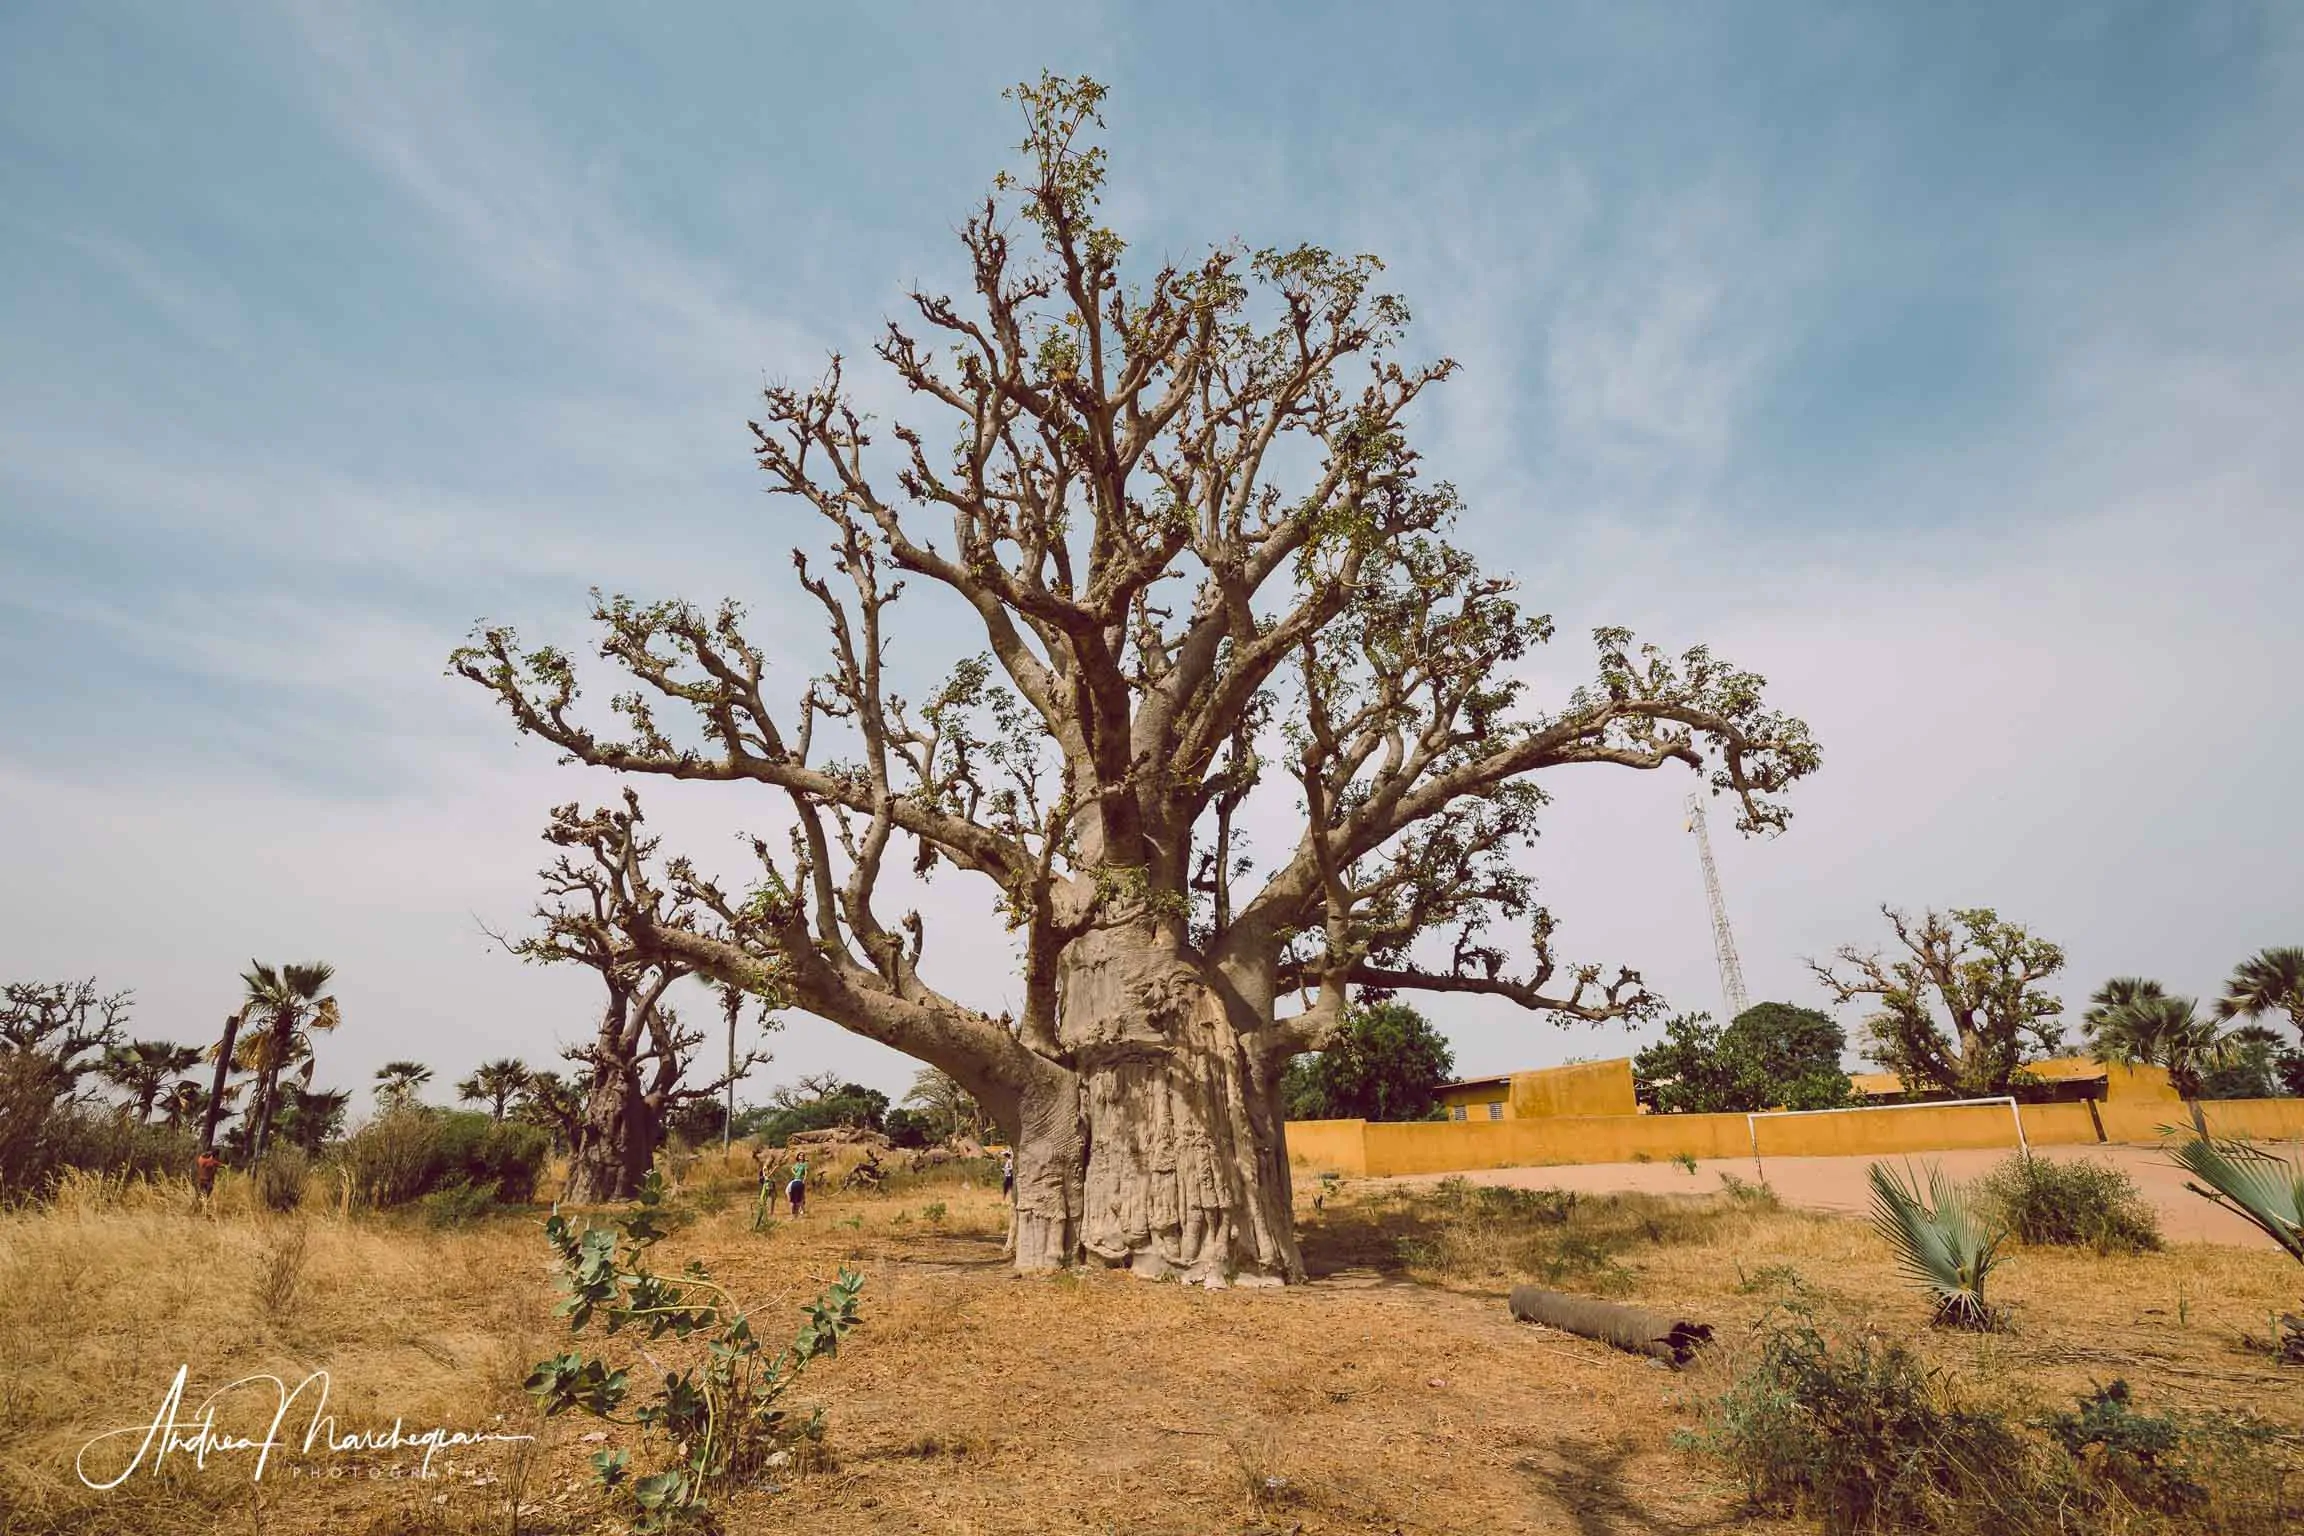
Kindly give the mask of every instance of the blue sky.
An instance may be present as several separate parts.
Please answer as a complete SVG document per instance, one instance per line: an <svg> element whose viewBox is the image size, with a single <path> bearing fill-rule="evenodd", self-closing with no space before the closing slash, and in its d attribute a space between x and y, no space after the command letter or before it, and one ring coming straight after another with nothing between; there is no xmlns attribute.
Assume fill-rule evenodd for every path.
<svg viewBox="0 0 2304 1536"><path fill-rule="evenodd" d="M1412 344L1466 364L1417 424L1431 462L1469 495L1465 541L1520 577L1563 634L1533 673L1563 689L1585 669L1589 628L1621 620L1673 646L1711 639L1817 726L1828 760L1783 840L1719 850L1754 992L1816 1002L1798 957L1883 936L1875 904L1992 903L2071 949L2070 996L2129 970L2201 991L2253 946L2304 940L2304 835L2294 805L2304 504L2304 26L2291 6L701 7L119 5L12 9L0 18L0 655L0 812L15 876L0 895L0 970L137 986L151 1033L205 1036L250 956L335 958L351 1024L324 1074L349 1083L389 1056L424 1055L451 1078L487 1054L544 1056L583 1029L584 986L489 955L471 919L517 920L547 805L609 788L511 736L441 665L476 617L576 641L588 587L753 602L762 639L796 668L812 664L817 626L790 603L788 547L815 533L760 493L742 421L763 378L811 375L831 348L859 358L911 283L952 284L955 227L1018 136L1002 87L1047 66L1109 82L1113 220L1148 259L1228 239L1374 250L1418 314ZM1679 1004L1714 1006L1708 939L1675 781L1570 782L1536 861L1571 952L1640 965ZM1619 1051L1630 1037L1438 1004L1467 1071ZM894 1088L907 1064L811 1022L779 1037L776 1076L832 1065ZM941 886L953 990L999 1003L998 935ZM735 796L660 793L660 820L707 855L755 812ZM922 655L969 641L927 609ZM858 370L867 405L897 410L884 378Z"/></svg>

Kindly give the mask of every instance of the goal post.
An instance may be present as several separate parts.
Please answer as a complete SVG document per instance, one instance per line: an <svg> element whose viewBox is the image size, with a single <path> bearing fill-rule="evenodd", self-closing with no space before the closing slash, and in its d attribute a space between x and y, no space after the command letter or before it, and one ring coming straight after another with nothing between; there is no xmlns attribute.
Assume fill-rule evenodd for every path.
<svg viewBox="0 0 2304 1536"><path fill-rule="evenodd" d="M1913 1109L1935 1109L2005 1105L2009 1110L2014 1126L2017 1148L2028 1157L2029 1149L2018 1100L2012 1095L1950 1100L1934 1100L1894 1105L1854 1106L1836 1109L1801 1111L1786 1110L1747 1112L1748 1134L1757 1177L1765 1181L1760 1145L1757 1132L1758 1122L1764 1119L1800 1118Z"/></svg>

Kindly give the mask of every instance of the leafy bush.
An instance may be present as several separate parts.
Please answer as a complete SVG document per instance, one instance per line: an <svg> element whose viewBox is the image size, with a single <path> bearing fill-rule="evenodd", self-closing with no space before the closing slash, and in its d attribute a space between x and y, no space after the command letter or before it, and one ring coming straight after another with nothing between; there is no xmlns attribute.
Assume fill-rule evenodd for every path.
<svg viewBox="0 0 2304 1536"><path fill-rule="evenodd" d="M486 1114L408 1106L388 1110L353 1134L339 1149L338 1160L362 1201L376 1208L397 1207L458 1185L491 1191L491 1199L516 1203L531 1200L549 1151L548 1135L541 1128L520 1121L494 1121Z"/></svg>
<svg viewBox="0 0 2304 1536"><path fill-rule="evenodd" d="M2187 1512L2205 1503L2208 1490L2185 1473L2183 1453L2184 1430L2174 1418L2136 1413L2126 1381L2118 1379L2080 1399L2076 1411L2052 1414L2041 1422L2068 1458L2141 1508L2169 1513Z"/></svg>
<svg viewBox="0 0 2304 1536"><path fill-rule="evenodd" d="M311 1168L311 1160L300 1147L289 1145L269 1148L254 1170L254 1185L258 1201L268 1210L279 1213L293 1211L301 1204L306 1178Z"/></svg>
<svg viewBox="0 0 2304 1536"><path fill-rule="evenodd" d="M2157 1216L2132 1178L2117 1167L2092 1161L2058 1161L2020 1153L1994 1168L1980 1184L1983 1205L2020 1241L2031 1246L2090 1246L2100 1253L2153 1251L2163 1246Z"/></svg>
<svg viewBox="0 0 2304 1536"><path fill-rule="evenodd" d="M665 1373L661 1389L628 1420L671 1446L672 1465L635 1479L624 1451L603 1451L593 1458L600 1485L627 1493L638 1509L637 1530L661 1533L701 1523L702 1503L713 1484L754 1472L781 1448L815 1442L823 1432L822 1409L795 1423L780 1402L812 1360L836 1353L841 1338L856 1326L862 1277L844 1268L832 1286L802 1309L807 1318L789 1349L770 1357L744 1314L697 1260L675 1278L651 1272L646 1254L668 1231L661 1174L651 1173L630 1211L614 1228L593 1227L577 1235L562 1216L553 1215L544 1228L561 1261L567 1298L559 1308L575 1335L599 1317L610 1335L629 1326L649 1340L701 1337L709 1356L704 1367ZM605 1419L617 1419L632 1386L626 1371L573 1350L536 1364L525 1384L549 1417L576 1408Z"/></svg>
<svg viewBox="0 0 2304 1536"><path fill-rule="evenodd" d="M1964 1502L1986 1500L2023 1451L2017 1433L1997 1417L1961 1407L1904 1344L1861 1338L1835 1345L1795 1312L1795 1322L1769 1332L1756 1365L1706 1410L1707 1426L1696 1443L1723 1458L1745 1481L1750 1502L1760 1510L1819 1518L1827 1534L1942 1529L1945 1514Z"/></svg>
<svg viewBox="0 0 2304 1536"><path fill-rule="evenodd" d="M2303 1510L2294 1461L2278 1451L2278 1436L2258 1422L2215 1413L2154 1415L2137 1410L2124 1381L2097 1388L2068 1409L2023 1422L1973 1403L1950 1375L1926 1369L1904 1344L1869 1338L1827 1340L1795 1306L1767 1325L1757 1360L1721 1397L1703 1407L1703 1428L1684 1442L1722 1458L1745 1482L1752 1506L1764 1512L1817 1518L1828 1536L1891 1532L1966 1533L1995 1536L2121 1536L2170 1528L2252 1536L2291 1531Z"/></svg>
<svg viewBox="0 0 2304 1536"><path fill-rule="evenodd" d="M1902 1269L1935 1298L1934 1322L1951 1326L1980 1329L1998 1326L1999 1312L1986 1301L1985 1287L1989 1274L2002 1261L1999 1252L2008 1232L1992 1223L1958 1187L1945 1179L1939 1166L1929 1165L1925 1199L1917 1177L1902 1179L1885 1164L1875 1163L1867 1170L1873 1191L1872 1225L1890 1247Z"/></svg>
<svg viewBox="0 0 2304 1536"><path fill-rule="evenodd" d="M25 1053L0 1051L0 1200L45 1198L60 1176L72 1169L113 1177L151 1177L189 1174L197 1148L190 1131L153 1124L139 1124L109 1108L72 1102L62 1097L63 1080L48 1059Z"/></svg>
<svg viewBox="0 0 2304 1536"><path fill-rule="evenodd" d="M438 1228L452 1228L466 1225L488 1214L498 1204L498 1188L492 1183L472 1184L458 1180L444 1185L420 1197L414 1204L427 1223Z"/></svg>

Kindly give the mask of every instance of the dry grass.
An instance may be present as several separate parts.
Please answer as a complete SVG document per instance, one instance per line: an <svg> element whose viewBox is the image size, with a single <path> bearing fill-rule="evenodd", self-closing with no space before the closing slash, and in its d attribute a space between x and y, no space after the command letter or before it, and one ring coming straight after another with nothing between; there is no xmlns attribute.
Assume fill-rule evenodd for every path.
<svg viewBox="0 0 2304 1536"><path fill-rule="evenodd" d="M1988 1337L1938 1333L1863 1224L1724 1199L1583 1197L1565 1220L1484 1196L1347 1186L1313 1213L1308 1186L1297 1202L1314 1285L1282 1291L1199 1292L1097 1274L1019 1281L1004 1268L997 1185L926 1182L881 1197L814 1193L807 1218L752 1232L752 1165L740 1154L683 1168L683 1204L710 1209L664 1244L663 1270L701 1256L773 1338L841 1264L865 1272L864 1329L801 1389L831 1413L825 1463L725 1502L730 1530L879 1532L1612 1531L1691 1529L1736 1520L1740 1490L1670 1442L1749 1352L1750 1326L1793 1284L1827 1322L1889 1332L2017 1405L2054 1404L2120 1374L2145 1406L2251 1408L2292 1424L2299 1379L2236 1343L2297 1297L2297 1267L2277 1254L2183 1244L2135 1257L2025 1249L2004 1276L2014 1329ZM557 1420L531 1453L500 1444L452 1454L435 1480L247 1482L244 1460L96 1495L74 1481L71 1456L94 1429L148 1419L176 1363L210 1385L258 1370L294 1377L324 1365L346 1421L529 1428L518 1382L531 1362L562 1347L535 1219L505 1218L450 1232L342 1215L320 1190L297 1217L260 1221L228 1183L209 1218L180 1186L70 1191L53 1213L0 1217L0 1532L573 1533L598 1528L599 1507L581 1486L592 1423ZM1715 1356L1686 1374L1510 1321L1497 1297L1512 1283L1546 1279L1673 1307L1721 1330ZM287 1263L285 1229L303 1234L297 1282L269 1317L259 1296Z"/></svg>

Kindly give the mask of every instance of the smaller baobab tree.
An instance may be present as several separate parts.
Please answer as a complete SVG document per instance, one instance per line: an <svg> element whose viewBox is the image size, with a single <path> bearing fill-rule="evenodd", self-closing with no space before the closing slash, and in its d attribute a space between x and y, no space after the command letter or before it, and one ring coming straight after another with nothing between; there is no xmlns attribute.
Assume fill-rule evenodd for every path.
<svg viewBox="0 0 2304 1536"><path fill-rule="evenodd" d="M261 1158L278 1103L283 1075L291 1068L300 1068L301 1083L309 1087L315 1070L314 1034L333 1031L342 1023L338 1001L328 990L334 975L333 966L322 961L273 967L256 961L242 979L246 988L246 1007L233 1049L233 1069L254 1074L255 1096L249 1110L249 1154L251 1162Z"/></svg>
<svg viewBox="0 0 2304 1536"><path fill-rule="evenodd" d="M128 1096L122 1112L132 1112L137 1124L148 1124L155 1103L168 1080L190 1069L202 1056L199 1048L168 1041L140 1040L107 1048L99 1072Z"/></svg>
<svg viewBox="0 0 2304 1536"><path fill-rule="evenodd" d="M1927 910L1918 921L1891 907L1882 907L1905 954L1892 959L1848 945L1836 952L1840 970L1811 960L1810 968L1839 1004L1861 997L1875 999L1877 1011L1867 1022L1867 1056L1901 1077L1909 1091L1953 1096L2006 1095L2026 1062L2052 1054L2061 1041L2061 1001L2037 985L2063 968L2064 951L1987 909L1954 909L1946 916Z"/></svg>
<svg viewBox="0 0 2304 1536"><path fill-rule="evenodd" d="M488 1104L492 1120L503 1121L509 1105L528 1085L531 1076L530 1069L518 1059L506 1058L482 1064L472 1075L457 1084L458 1099L462 1102Z"/></svg>
<svg viewBox="0 0 2304 1536"><path fill-rule="evenodd" d="M667 898L646 883L642 871L655 842L638 836L638 798L626 790L626 810L601 809L586 816L574 803L554 808L544 839L563 851L540 872L547 898L534 909L543 931L519 941L489 932L509 952L531 963L577 963L597 973L607 994L598 1027L590 1041L566 1049L567 1059L584 1067L584 1114L575 1134L565 1200L581 1204L615 1202L634 1197L653 1164L669 1112L685 1100L709 1097L768 1058L759 1052L743 1052L724 1075L693 1084L683 1081L693 1053L706 1037L683 1026L665 994L694 967L662 954L642 955L621 930L640 916L681 925L692 919L681 897Z"/></svg>
<svg viewBox="0 0 2304 1536"><path fill-rule="evenodd" d="M554 1146L568 1151L572 1157L580 1153L585 1143L585 1087L551 1070L533 1070L519 1091L510 1112L515 1119L544 1129L551 1136Z"/></svg>
<svg viewBox="0 0 2304 1536"><path fill-rule="evenodd" d="M119 1044L134 997L130 991L102 995L93 978L72 983L8 983L0 992L0 1059L9 1059L28 1081L38 1077L42 1091L59 1100L79 1095L83 1078L102 1071L110 1051Z"/></svg>
<svg viewBox="0 0 2304 1536"><path fill-rule="evenodd" d="M948 1140L958 1140L964 1132L981 1140L983 1113L973 1096L951 1076L931 1066L916 1074L902 1103L925 1113Z"/></svg>

